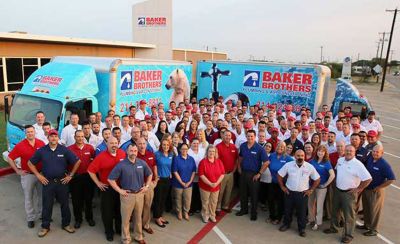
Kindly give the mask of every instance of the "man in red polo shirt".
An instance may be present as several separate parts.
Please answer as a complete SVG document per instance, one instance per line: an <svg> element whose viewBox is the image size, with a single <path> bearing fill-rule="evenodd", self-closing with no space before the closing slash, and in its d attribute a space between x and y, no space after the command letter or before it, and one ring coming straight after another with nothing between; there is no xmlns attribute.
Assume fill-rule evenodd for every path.
<svg viewBox="0 0 400 244"><path fill-rule="evenodd" d="M230 212L229 207L234 180L234 172L236 171L237 165L238 156L239 156L237 147L234 144L230 143L231 139L231 132L227 130L223 133L222 142L216 146L218 152L218 157L223 163L225 171L225 174L220 186L220 192L218 197L218 201L216 210L218 215L222 208L222 210L229 213Z"/></svg>
<svg viewBox="0 0 400 244"><path fill-rule="evenodd" d="M79 229L82 222L82 211L84 207L85 213L85 217L90 227L95 225L93 218L92 205L92 201L94 194L94 184L89 175L87 171L88 168L95 156L95 152L93 146L89 144L85 144L85 136L83 130L76 130L74 138L76 143L68 147L81 161L76 173L73 178L70 182L69 185L72 198L73 211L75 220L74 228Z"/></svg>
<svg viewBox="0 0 400 244"><path fill-rule="evenodd" d="M271 152L275 152L277 144L280 140L278 137L279 133L279 129L276 127L272 127L270 130L271 138L270 138L266 141L272 144L272 148Z"/></svg>
<svg viewBox="0 0 400 244"><path fill-rule="evenodd" d="M156 161L154 153L146 149L147 146L146 141L142 136L137 141L138 152L137 158L144 160L152 171L153 178L152 182L149 186L148 190L144 194L144 199L142 219L143 228L148 234L153 234L153 230L150 228L151 212L151 207L154 196L154 188L156 187L158 180ZM146 177L143 181L146 182Z"/></svg>
<svg viewBox="0 0 400 244"><path fill-rule="evenodd" d="M35 138L35 128L31 125L27 125L25 128L25 133L26 139L23 140L16 145L14 147L11 151L8 156L8 162L12 168L17 174L21 176L21 184L24 192L25 204L25 209L27 216L28 227L33 229L35 220L41 218L42 206L42 184L32 172L29 168L27 164L30 159L36 151L39 148L45 145L43 141ZM21 168L17 167L14 160L18 159L16 158L21 158ZM41 165L40 163L36 166L39 172L41 169ZM36 189L36 195L34 193Z"/></svg>
<svg viewBox="0 0 400 244"><path fill-rule="evenodd" d="M113 233L121 233L120 197L119 193L115 191L112 187L110 187L107 179L113 168L121 161L125 159L126 155L124 151L118 148L118 140L112 136L107 142L107 150L99 154L88 167L88 172L90 176L94 182L101 191L101 212L103 224L105 229L106 239L109 241L113 241ZM100 174L98 179L96 173ZM115 232L114 232L113 223L115 227Z"/></svg>

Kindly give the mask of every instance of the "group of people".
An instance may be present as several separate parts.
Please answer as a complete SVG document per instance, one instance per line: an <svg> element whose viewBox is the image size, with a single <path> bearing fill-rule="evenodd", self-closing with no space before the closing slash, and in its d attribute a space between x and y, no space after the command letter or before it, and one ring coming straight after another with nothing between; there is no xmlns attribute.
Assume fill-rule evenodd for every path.
<svg viewBox="0 0 400 244"><path fill-rule="evenodd" d="M349 243L354 237L357 214L362 209L364 224L356 227L367 230L364 235L373 236L378 234L386 187L396 180L388 162L382 158L383 148L379 140L383 129L372 110L364 120L351 113L351 107L346 107L334 117L326 104L313 116L309 108L301 108L297 116L291 105L282 106L283 111L274 104L263 106L242 104L241 100L235 104L220 97L217 101L208 98L187 100L178 104L172 101L166 108L162 102L146 110L147 102L142 100L137 107L131 106L127 115L119 116L111 109L105 117L99 112L89 115L87 120L81 123L78 115L72 112L60 134L46 120L45 114L40 111L36 113L36 123L25 127L26 138L16 145L9 154L9 164L21 178L21 183L24 193L28 227L33 228L37 219L42 218L42 224L38 236L43 237L49 232L54 198L60 203L63 229L71 234L83 224L83 214L89 226L94 226L92 203L97 187L100 194L100 211L107 241L112 241L115 233L120 234L123 243L131 243L130 222L134 225L133 241L145 244L143 231L152 234L151 219L159 228L166 228L169 223L164 215L164 211L174 211L178 220L189 221L190 217L199 212L202 222L215 222L222 211L230 213L233 188L238 183L241 209L235 215L240 216L250 214L250 221L257 220L258 205L270 214L265 222L275 225L281 224L279 231L287 231L296 212L299 235L305 237L307 224L316 232L321 226L324 218L330 220L330 226L324 233L336 233L343 227L342 242ZM75 224L71 226L71 216L69 204L71 194ZM19 167L14 160L18 158L22 159Z"/></svg>

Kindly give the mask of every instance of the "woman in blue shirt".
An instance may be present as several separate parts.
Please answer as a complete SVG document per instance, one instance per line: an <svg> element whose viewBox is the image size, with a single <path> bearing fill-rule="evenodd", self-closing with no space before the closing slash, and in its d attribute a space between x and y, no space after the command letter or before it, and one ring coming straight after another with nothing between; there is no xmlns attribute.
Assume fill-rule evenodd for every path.
<svg viewBox="0 0 400 244"><path fill-rule="evenodd" d="M272 182L269 189L267 198L269 210L269 217L266 221L267 223L271 223L275 225L279 224L282 218L284 211L284 194L279 185L277 179L277 172L288 162L295 161L292 157L286 154L286 145L284 141L279 141L276 147L276 152L272 153L269 158L270 158L270 162L269 169L271 173L272 178Z"/></svg>
<svg viewBox="0 0 400 244"><path fill-rule="evenodd" d="M155 155L157 167L157 171L159 178L157 185L154 190L154 207L153 216L155 219L155 223L160 227L165 228L168 223L162 216L164 211L164 207L165 207L170 185L171 171L171 167L173 159L174 154L173 153L173 147L171 142L167 139L163 139L160 144L159 152L158 150Z"/></svg>
<svg viewBox="0 0 400 244"><path fill-rule="evenodd" d="M182 220L182 211L183 213L183 217L187 220L189 220L189 212L191 203L192 191L192 183L195 177L196 169L196 165L193 157L188 155L188 151L189 147L186 143L183 143L180 148L180 155L174 158L172 165L172 172L173 176L171 182L173 189L173 195L175 203L175 208L178 220Z"/></svg>
<svg viewBox="0 0 400 244"><path fill-rule="evenodd" d="M327 148L324 144L317 147L317 149L314 158L309 161L310 164L312 164L319 174L321 179L320 184L316 190L309 196L308 201L308 217L311 224L312 230L318 230L318 226L322 224L323 216L323 211L324 203L327 192L327 188L334 178L335 174L333 169L329 160L329 156Z"/></svg>

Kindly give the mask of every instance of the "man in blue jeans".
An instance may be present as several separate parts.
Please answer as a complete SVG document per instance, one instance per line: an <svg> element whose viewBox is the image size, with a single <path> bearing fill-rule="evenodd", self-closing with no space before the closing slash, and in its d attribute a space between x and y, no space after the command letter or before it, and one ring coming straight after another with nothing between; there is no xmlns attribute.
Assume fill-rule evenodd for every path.
<svg viewBox="0 0 400 244"><path fill-rule="evenodd" d="M28 163L28 166L38 179L43 185L42 200L43 200L42 219L42 228L38 233L38 237L44 237L50 230L50 221L51 221L54 199L55 197L60 204L62 217L62 228L69 233L73 233L75 232L74 228L70 226L71 215L69 207L69 191L68 184L77 170L80 164L79 158L71 151L64 146L58 144L59 138L58 132L54 129L49 131L48 135L49 143L45 146L37 150ZM35 165L40 162L42 162L42 171L40 174ZM68 163L73 164L74 165L70 173L67 170Z"/></svg>

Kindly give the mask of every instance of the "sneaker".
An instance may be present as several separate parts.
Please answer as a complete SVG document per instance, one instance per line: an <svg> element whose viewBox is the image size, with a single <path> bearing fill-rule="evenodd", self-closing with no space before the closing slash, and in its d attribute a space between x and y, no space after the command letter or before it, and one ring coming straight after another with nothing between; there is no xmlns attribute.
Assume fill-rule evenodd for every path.
<svg viewBox="0 0 400 244"><path fill-rule="evenodd" d="M202 217L202 222L204 223L208 223L208 219L207 219L204 217Z"/></svg>
<svg viewBox="0 0 400 244"><path fill-rule="evenodd" d="M318 225L316 224L314 224L311 229L314 231L317 231L318 229Z"/></svg>
<svg viewBox="0 0 400 244"><path fill-rule="evenodd" d="M213 223L216 223L216 219L212 217L210 217L210 221Z"/></svg>

